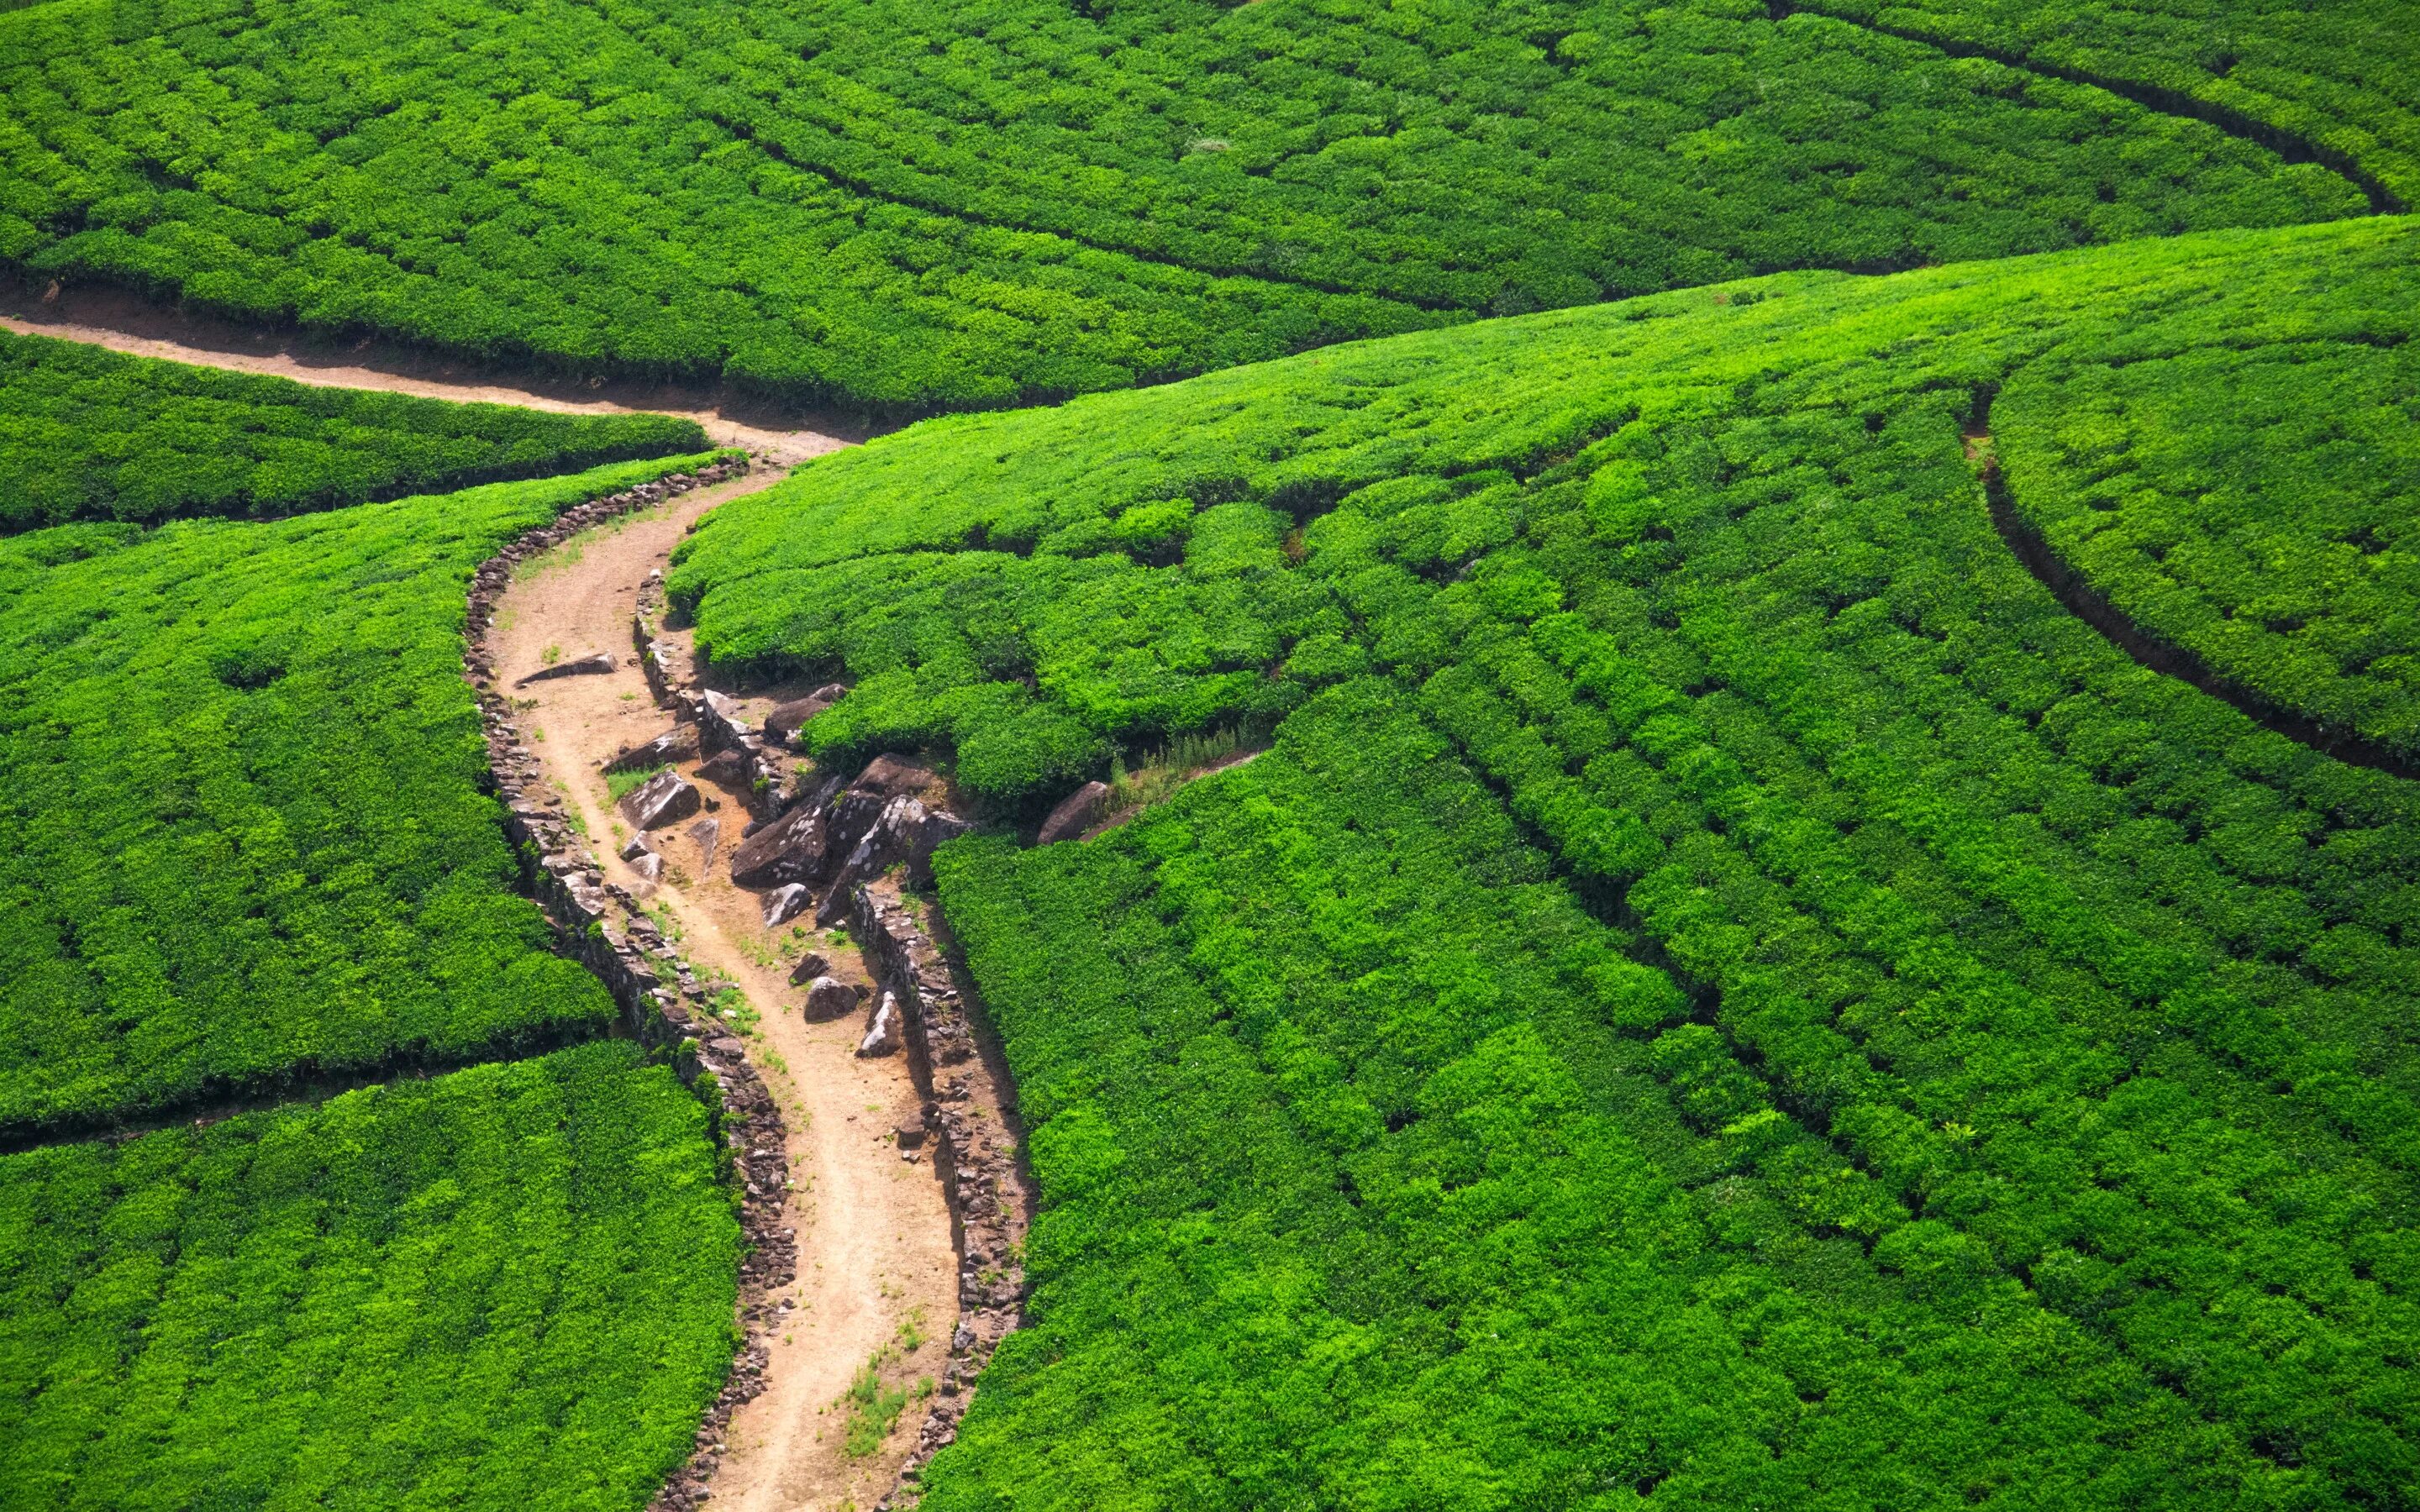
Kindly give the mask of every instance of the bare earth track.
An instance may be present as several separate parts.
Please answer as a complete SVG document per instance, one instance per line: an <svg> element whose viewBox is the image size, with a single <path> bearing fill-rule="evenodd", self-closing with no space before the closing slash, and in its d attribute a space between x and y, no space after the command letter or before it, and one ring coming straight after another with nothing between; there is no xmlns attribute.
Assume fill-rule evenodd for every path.
<svg viewBox="0 0 2420 1512"><path fill-rule="evenodd" d="M376 339L349 343L301 332L270 332L162 305L107 287L50 285L39 290L0 285L0 329L99 346L110 350L224 370L271 376L318 386L399 393L458 402L508 404L550 412L596 414L652 412L695 421L716 445L745 447L765 462L785 467L866 438L867 428L827 412L789 409L715 386L500 374L468 362Z"/></svg>
<svg viewBox="0 0 2420 1512"><path fill-rule="evenodd" d="M797 953L803 942L762 926L759 899L706 867L684 823L657 835L669 868L649 904L701 976L736 984L763 1017L748 1051L785 1115L799 1275L783 1293L796 1307L770 1335L767 1389L735 1416L713 1486L715 1506L824 1512L871 1505L893 1486L924 1412L914 1400L878 1452L858 1458L845 1453L845 1392L879 1351L881 1380L894 1390L940 1374L959 1304L951 1218L930 1165L903 1158L892 1131L922 1106L903 1057L858 1059L862 1012L822 1025L805 1023L779 941ZM492 638L504 684L557 658L613 651L615 671L543 682L514 695L517 721L586 829L610 875L635 890L643 879L613 856L629 831L612 806L601 763L667 726L628 649L635 592L701 515L718 503L778 481L770 468L599 528L545 556L504 594ZM734 796L704 783L723 828L718 856L727 857L748 815ZM843 980L870 980L856 949L813 940Z"/></svg>

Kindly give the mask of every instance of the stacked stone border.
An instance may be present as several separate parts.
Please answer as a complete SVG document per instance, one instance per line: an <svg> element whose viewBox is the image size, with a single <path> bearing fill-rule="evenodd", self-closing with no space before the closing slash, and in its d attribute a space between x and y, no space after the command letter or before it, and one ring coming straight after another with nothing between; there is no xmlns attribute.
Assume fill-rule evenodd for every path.
<svg viewBox="0 0 2420 1512"><path fill-rule="evenodd" d="M980 1374L1001 1340L1022 1324L1026 1282L1022 1258L1036 1196L1004 1059L948 938L938 903L927 896L908 902L879 882L856 884L851 892L851 927L872 974L901 1006L911 1074L923 1099L923 1122L952 1219L953 1245L958 1256L960 1317L950 1341L948 1364L897 1489L876 1505L878 1512L914 1507L921 1499L921 1472L932 1456L954 1442Z"/></svg>
<svg viewBox="0 0 2420 1512"><path fill-rule="evenodd" d="M596 973L619 1007L626 1030L668 1061L708 1108L710 1129L740 1196L740 1218L748 1247L740 1268L737 1316L743 1340L724 1386L704 1416L690 1455L650 1504L662 1512L692 1507L706 1500L730 1417L761 1392L770 1354L765 1338L777 1322L767 1298L796 1278L796 1235L783 1225L788 1173L782 1114L740 1043L709 1011L709 993L629 891L609 880L566 815L564 798L548 786L540 763L517 726L509 698L497 689L494 651L489 640L498 604L520 564L602 523L747 472L747 459L735 457L584 502L511 542L473 574L464 665L480 707L492 780L520 861L524 887L553 924L560 950Z"/></svg>
<svg viewBox="0 0 2420 1512"><path fill-rule="evenodd" d="M1036 1195L1016 1117L1012 1076L962 965L950 949L939 903L928 896L908 902L888 880L849 884L849 929L879 992L890 992L900 1005L909 1072L923 1100L923 1126L952 1222L952 1243L957 1257L960 1316L950 1339L947 1364L896 1488L876 1504L875 1512L904 1512L922 1501L921 1472L934 1455L954 1441L979 1375L1001 1341L1022 1323L1025 1285L1023 1256ZM765 823L799 805L830 800L839 784L791 771L780 751L735 717L722 695L697 685L691 659L675 656L657 631L666 603L661 577L652 575L641 587L633 619L633 648L655 699L677 717L699 725L701 754L740 750L755 781L751 812Z"/></svg>

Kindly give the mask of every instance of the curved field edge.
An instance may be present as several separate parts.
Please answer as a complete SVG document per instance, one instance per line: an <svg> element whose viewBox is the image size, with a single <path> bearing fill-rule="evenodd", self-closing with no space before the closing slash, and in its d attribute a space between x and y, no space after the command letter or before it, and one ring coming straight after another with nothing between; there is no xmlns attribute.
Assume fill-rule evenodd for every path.
<svg viewBox="0 0 2420 1512"><path fill-rule="evenodd" d="M1887 268L2199 227L2357 213L2360 197L2259 147L2068 84L1940 56L1828 20L1783 23L1720 4L1639 20L1576 9L1554 40L1439 33L1441 57L1377 24L1360 51L1330 57L1303 13L1277 6L1171 15L1170 35L1217 45L1166 76L1225 71L1272 97L1205 136L1183 124L1230 108L1156 79L1120 79L1073 35L1120 21L1048 11L1028 19L1091 85L1165 97L1141 137L1169 141L1125 163L1121 135L1072 133L1047 114L997 136L968 121L932 132L968 89L1019 89L1023 57L966 54L933 78L890 75L890 53L787 11L707 18L667 5L670 26L634 36L648 14L567 9L506 23L469 52L433 38L407 8L348 16L341 28L271 8L221 33L208 5L132 20L108 39L75 33L53 8L0 22L20 39L17 131L28 166L0 251L39 276L101 277L254 317L398 333L451 349L658 373L718 372L758 386L897 407L975 406L1119 386L1461 316L1559 305L1783 266ZM1393 68L1368 116L1325 110L1342 138L1300 121L1305 81ZM474 169L427 150L417 126L441 108L495 146ZM1527 152L1497 153L1494 121L1512 138L1580 132L1592 145L1541 178ZM621 286L553 258L547 229L572 221L613 266ZM147 79L110 110L83 58L96 49ZM580 80L610 54L651 89L591 101ZM282 166L238 206L194 186L272 160ZM1473 69L1506 94L1475 127L1450 79ZM924 136L939 171L867 160L894 135ZM1785 81L1770 94L1854 100L1802 118L1767 98L1766 74ZM648 51L666 29L697 32L678 67ZM1450 177L1487 197L1474 208L1429 187ZM496 113L527 78L559 89ZM491 57L512 57L507 78L465 77ZM1648 100L1648 124L1602 104ZM880 22L923 35L922 11ZM862 88L830 69L882 74Z"/></svg>
<svg viewBox="0 0 2420 1512"><path fill-rule="evenodd" d="M1032 1320L927 1481L934 1506L1082 1505L1112 1487L1218 1488L1213 1504L1592 1505L1607 1487L1715 1507L1851 1484L1913 1504L2395 1505L2416 1463L2404 1366L2420 1067L2410 1034L2420 894L2412 785L2342 766L2118 654L2009 559L1959 440L1977 392L2050 351L2296 338L2335 297L2406 309L2412 226L2386 221L1863 280L1798 276L1361 346L1039 415L942 420L816 466L693 537L673 579L718 657L853 674L853 691L806 733L836 758L886 742L954 752L960 785L1035 807L1136 745L1249 718L1278 721L1278 751L1097 841L1021 855L997 841L941 853L942 901L1003 1024L1043 1191Z"/></svg>
<svg viewBox="0 0 2420 1512"><path fill-rule="evenodd" d="M91 346L0 331L0 530L16 531L88 519L153 523L184 516L271 517L520 478L557 475L618 461L697 452L708 443L696 423L658 415L565 416L489 404L451 404L403 395L307 386L288 380L123 355Z"/></svg>
<svg viewBox="0 0 2420 1512"><path fill-rule="evenodd" d="M328 1102L103 1143L61 1144L0 1159L0 1506L164 1509L220 1498L304 1495L330 1507L525 1506L601 1509L643 1505L687 1452L696 1421L731 1365L739 1235L699 1101L627 1042L607 1042L346 1093Z"/></svg>
<svg viewBox="0 0 2420 1512"><path fill-rule="evenodd" d="M583 501L709 459L656 459L267 523L190 521L146 532L130 526L62 526L0 541L0 704L8 710L0 759L13 843L0 873L12 910L0 1065L0 1123L14 1139L104 1127L120 1119L271 1095L332 1075L457 1064L597 1036L613 1020L612 1003L593 977L554 953L539 910L514 890L518 872L489 783L476 705L461 675L468 578L507 540Z"/></svg>

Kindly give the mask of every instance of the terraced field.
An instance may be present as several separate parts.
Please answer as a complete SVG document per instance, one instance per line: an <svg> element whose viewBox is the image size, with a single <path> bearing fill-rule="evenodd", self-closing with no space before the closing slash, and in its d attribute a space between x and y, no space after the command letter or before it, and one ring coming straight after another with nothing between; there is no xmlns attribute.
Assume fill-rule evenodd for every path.
<svg viewBox="0 0 2420 1512"><path fill-rule="evenodd" d="M2420 1508L2420 31L2399 0L1109 3L0 1L0 1506L904 1506L976 1509ZM755 446L760 469L621 537L473 576L510 542L598 499L715 462L707 440ZM634 1022L593 970L647 954L695 1001L709 1059L798 1124L735 1122L697 1044ZM619 644L633 616L647 655L530 697L510 681ZM715 738L615 763L659 698ZM617 933L560 926L593 877L617 887ZM878 439L840 452L797 407L830 402ZM925 1015L972 1006L978 1033L939 1060ZM692 806L644 825L619 796L644 780Z"/></svg>

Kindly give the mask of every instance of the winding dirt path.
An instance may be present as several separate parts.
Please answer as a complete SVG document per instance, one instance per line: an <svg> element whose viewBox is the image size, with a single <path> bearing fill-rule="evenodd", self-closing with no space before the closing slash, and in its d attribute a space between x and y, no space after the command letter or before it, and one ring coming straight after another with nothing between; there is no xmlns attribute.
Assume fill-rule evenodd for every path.
<svg viewBox="0 0 2420 1512"><path fill-rule="evenodd" d="M903 1157L892 1131L922 1114L904 1056L861 1060L853 1054L866 1019L862 1011L828 1024L807 1024L799 1010L805 990L787 981L792 960L813 948L843 980L869 980L858 951L799 930L765 930L756 895L735 888L721 867L748 818L737 796L702 782L722 828L715 866L706 868L687 820L654 833L668 868L649 905L701 977L736 984L762 1016L748 1051L785 1114L799 1277L779 1295L788 1316L770 1332L767 1390L734 1416L713 1485L713 1504L763 1512L828 1512L871 1505L892 1487L924 1412L911 1399L878 1449L859 1458L846 1453L847 1392L858 1374L880 1354L879 1380L894 1391L939 1375L959 1308L951 1218L930 1164ZM519 724L586 829L610 875L637 890L643 878L616 856L629 831L613 808L601 764L614 753L669 728L630 653L635 592L705 511L779 479L768 469L593 530L535 562L503 596L492 638L502 686L551 661L609 650L618 662L613 673L555 679L512 693Z"/></svg>
<svg viewBox="0 0 2420 1512"><path fill-rule="evenodd" d="M715 386L622 379L559 378L489 370L473 363L376 338L347 343L298 331L268 332L153 302L107 287L51 285L43 289L0 286L0 330L97 345L118 352L225 370L277 377L313 385L384 392L454 401L507 404L556 413L661 413L695 421L714 444L744 447L766 462L787 466L868 438L869 426L833 412L786 407Z"/></svg>

